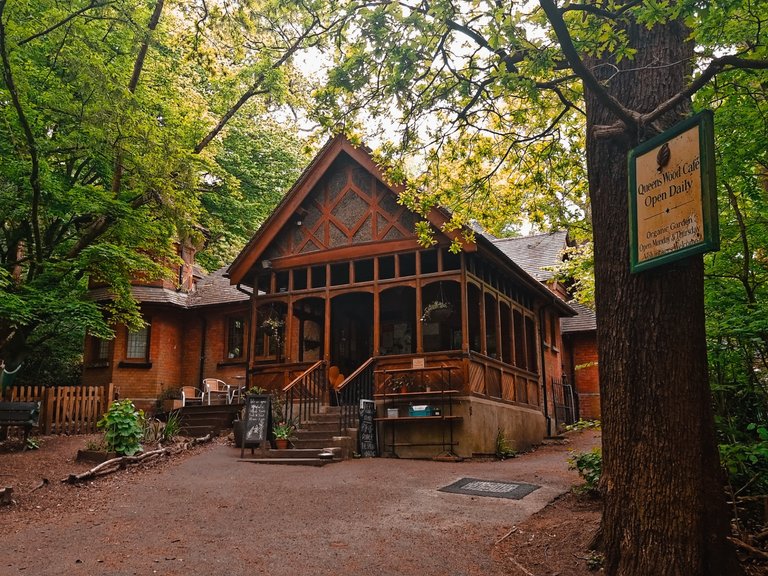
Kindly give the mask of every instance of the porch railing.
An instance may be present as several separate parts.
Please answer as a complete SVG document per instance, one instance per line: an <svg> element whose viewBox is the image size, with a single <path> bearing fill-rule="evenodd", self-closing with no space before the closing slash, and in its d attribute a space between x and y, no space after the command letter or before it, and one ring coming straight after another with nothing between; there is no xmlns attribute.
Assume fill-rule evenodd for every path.
<svg viewBox="0 0 768 576"><path fill-rule="evenodd" d="M319 413L328 392L327 375L324 361L318 361L291 382L282 390L284 403L284 415L287 420L302 423L310 421L315 414Z"/></svg>
<svg viewBox="0 0 768 576"><path fill-rule="evenodd" d="M335 391L335 396L340 409L340 425L342 430L349 428L356 428L359 416L358 412L361 398L373 400L375 382L374 377L375 358L371 357L348 377L345 379Z"/></svg>

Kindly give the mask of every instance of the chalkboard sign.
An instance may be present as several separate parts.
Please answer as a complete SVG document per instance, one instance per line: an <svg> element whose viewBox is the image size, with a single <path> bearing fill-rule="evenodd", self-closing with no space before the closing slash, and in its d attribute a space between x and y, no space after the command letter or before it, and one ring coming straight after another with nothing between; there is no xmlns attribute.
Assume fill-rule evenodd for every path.
<svg viewBox="0 0 768 576"><path fill-rule="evenodd" d="M359 419L359 453L364 457L373 457L377 456L377 446L376 429L374 420L375 414L375 402L372 400L360 400Z"/></svg>
<svg viewBox="0 0 768 576"><path fill-rule="evenodd" d="M256 444L261 444L263 447L268 439L270 427L271 413L271 395L247 395L245 399L244 416L244 426L241 456L246 446L252 447Z"/></svg>

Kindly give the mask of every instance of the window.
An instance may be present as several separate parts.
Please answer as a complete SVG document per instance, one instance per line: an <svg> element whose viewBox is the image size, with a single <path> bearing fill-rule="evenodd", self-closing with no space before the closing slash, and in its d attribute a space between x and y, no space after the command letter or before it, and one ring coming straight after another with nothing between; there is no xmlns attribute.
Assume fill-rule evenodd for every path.
<svg viewBox="0 0 768 576"><path fill-rule="evenodd" d="M536 330L534 321L531 317L527 316L525 318L525 334L526 340L527 362L528 362L527 369L531 372L538 373L538 359L536 341Z"/></svg>
<svg viewBox="0 0 768 576"><path fill-rule="evenodd" d="M354 279L356 283L372 281L374 278L374 265L372 259L367 259L369 260L354 261Z"/></svg>
<svg viewBox="0 0 768 576"><path fill-rule="evenodd" d="M91 362L95 364L104 364L109 361L110 345L111 340L102 339L95 337L91 337Z"/></svg>
<svg viewBox="0 0 768 576"><path fill-rule="evenodd" d="M226 344L227 356L228 359L238 359L243 357L244 349L244 330L245 322L243 317L231 317L227 319L228 326L227 329L227 340Z"/></svg>
<svg viewBox="0 0 768 576"><path fill-rule="evenodd" d="M294 291L307 289L307 268L302 268L293 271L293 289Z"/></svg>
<svg viewBox="0 0 768 576"><path fill-rule="evenodd" d="M387 279L395 278L395 273L394 256L383 256L378 259L379 265L379 280Z"/></svg>
<svg viewBox="0 0 768 576"><path fill-rule="evenodd" d="M524 337L525 331L523 321L523 317L520 311L514 309L513 313L514 347L515 352L514 357L514 364L518 367L524 369L527 367L526 358L526 345Z"/></svg>
<svg viewBox="0 0 768 576"><path fill-rule="evenodd" d="M141 329L134 331L128 330L127 339L126 359L135 359L148 360L150 329L149 323L148 324Z"/></svg>
<svg viewBox="0 0 768 576"><path fill-rule="evenodd" d="M437 250L421 251L420 253L421 269L421 273L424 274L436 273L438 270L438 254Z"/></svg>
<svg viewBox="0 0 768 576"><path fill-rule="evenodd" d="M326 285L326 268L325 264L320 266L315 266L311 268L311 284L312 288L324 288Z"/></svg>

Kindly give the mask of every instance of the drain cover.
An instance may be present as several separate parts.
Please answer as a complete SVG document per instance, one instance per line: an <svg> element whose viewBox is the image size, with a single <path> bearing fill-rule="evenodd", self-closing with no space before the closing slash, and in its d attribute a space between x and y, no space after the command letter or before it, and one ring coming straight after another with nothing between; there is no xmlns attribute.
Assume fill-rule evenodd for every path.
<svg viewBox="0 0 768 576"><path fill-rule="evenodd" d="M541 486L517 482L513 482L493 481L470 478L464 478L448 486L439 489L439 491L460 494L501 498L514 499L519 500L526 496Z"/></svg>

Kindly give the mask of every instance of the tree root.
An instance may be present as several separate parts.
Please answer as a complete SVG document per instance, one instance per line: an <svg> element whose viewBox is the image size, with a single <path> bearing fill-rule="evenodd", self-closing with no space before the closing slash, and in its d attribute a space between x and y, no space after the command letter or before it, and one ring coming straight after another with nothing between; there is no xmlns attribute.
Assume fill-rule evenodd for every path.
<svg viewBox="0 0 768 576"><path fill-rule="evenodd" d="M727 539L739 548L747 552L751 555L755 557L759 558L763 560L768 560L768 553L764 551L754 547L739 539L734 537L728 537Z"/></svg>
<svg viewBox="0 0 768 576"><path fill-rule="evenodd" d="M67 477L60 480L63 483L76 484L76 483L112 473L124 468L128 465L135 464L155 459L161 456L168 456L180 453L202 443L208 442L213 439L213 434L209 434L203 437L193 439L174 448L162 448L155 450L141 453L134 456L124 456L111 459L104 462L86 471L79 474L71 474Z"/></svg>

